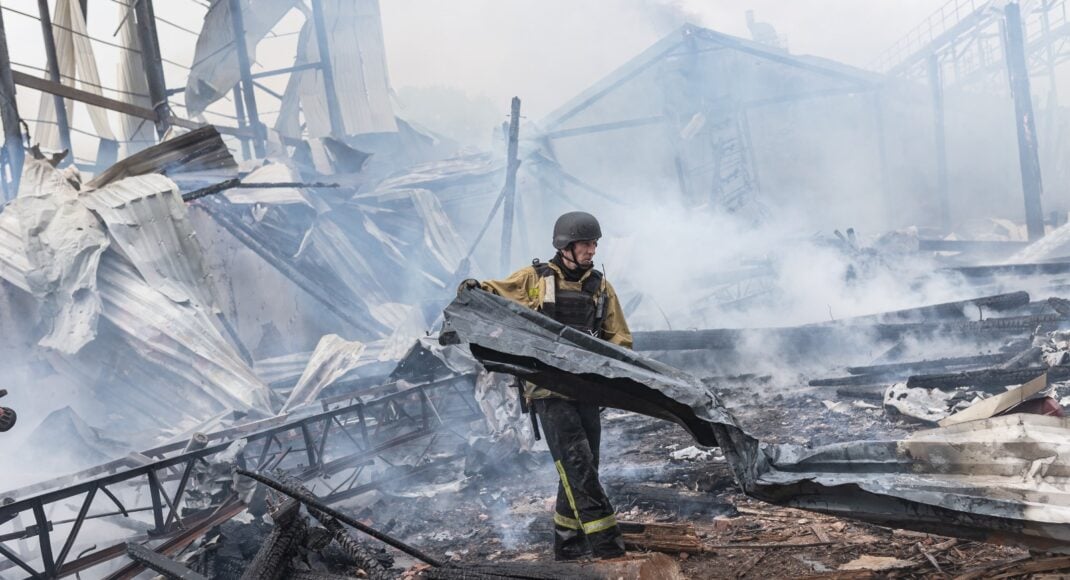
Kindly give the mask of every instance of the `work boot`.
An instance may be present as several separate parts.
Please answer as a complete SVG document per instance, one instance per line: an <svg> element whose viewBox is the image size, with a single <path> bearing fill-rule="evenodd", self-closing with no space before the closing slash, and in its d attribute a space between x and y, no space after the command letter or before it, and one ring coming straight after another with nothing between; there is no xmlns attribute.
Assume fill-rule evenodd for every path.
<svg viewBox="0 0 1070 580"><path fill-rule="evenodd" d="M620 530L615 526L612 528L586 536L591 546L594 559L610 559L619 557L624 555L626 551L623 539Z"/></svg>
<svg viewBox="0 0 1070 580"><path fill-rule="evenodd" d="M571 561L580 559L586 557L590 552L589 546L584 536L581 531L567 528L561 526L555 525L554 534L554 556L556 561Z"/></svg>

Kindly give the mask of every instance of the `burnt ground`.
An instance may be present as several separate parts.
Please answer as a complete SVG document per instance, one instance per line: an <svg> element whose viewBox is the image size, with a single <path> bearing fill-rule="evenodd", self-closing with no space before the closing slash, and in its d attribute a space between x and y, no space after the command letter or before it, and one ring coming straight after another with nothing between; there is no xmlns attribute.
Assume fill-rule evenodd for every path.
<svg viewBox="0 0 1070 580"><path fill-rule="evenodd" d="M675 424L610 409L603 414L602 478L623 521L694 525L704 550L698 554L673 553L683 573L690 578L820 577L825 578L892 578L1015 577L1023 562L1050 562L1050 557L1017 549L898 530L762 503L740 494L723 459L716 450L692 460L672 459L672 453L695 445L689 435ZM538 453L465 478L457 472L440 472L433 480L411 481L399 489L363 496L360 508L350 509L366 521L428 551L463 563L538 562L551 560L550 517L557 480L548 453ZM820 390L803 390L787 397L756 389L731 388L721 394L747 428L771 441L815 444L880 436L901 436L919 427L885 415L882 410L853 407L841 413L825 408ZM842 566L861 557L895 558L895 569L879 572L838 570ZM684 500L672 501L672 492L684 492Z"/></svg>

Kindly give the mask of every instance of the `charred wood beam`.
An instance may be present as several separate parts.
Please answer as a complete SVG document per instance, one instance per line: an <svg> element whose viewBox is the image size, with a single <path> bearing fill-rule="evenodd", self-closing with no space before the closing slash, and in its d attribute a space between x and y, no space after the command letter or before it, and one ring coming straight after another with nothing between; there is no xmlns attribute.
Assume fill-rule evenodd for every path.
<svg viewBox="0 0 1070 580"><path fill-rule="evenodd" d="M308 570L291 570L287 576L287 580L353 580L354 576L348 576L319 572ZM392 579L398 577L395 575L390 575L386 577ZM368 578L374 578L370 576Z"/></svg>
<svg viewBox="0 0 1070 580"><path fill-rule="evenodd" d="M184 202L189 202L230 189L262 189L285 188L337 188L342 186L336 183L308 182L281 182L247 183L242 182L240 178L233 178L228 180L221 182L183 194L182 198Z"/></svg>
<svg viewBox="0 0 1070 580"><path fill-rule="evenodd" d="M171 559L137 543L128 543L127 552L131 559L159 573L169 580L208 580L204 576Z"/></svg>
<svg viewBox="0 0 1070 580"><path fill-rule="evenodd" d="M1030 295L1024 291L987 296L973 299L956 301L850 318L838 321L839 324L876 323L890 324L895 323L936 321L941 320L960 320L973 314L969 309L976 309L977 313L983 315L985 311L1003 312L1026 306L1030 303Z"/></svg>
<svg viewBox="0 0 1070 580"><path fill-rule="evenodd" d="M641 523L620 521L619 524L626 546L632 549L655 551L672 554L689 553L700 553L704 551L702 543L695 530L694 525L689 523L675 524Z"/></svg>
<svg viewBox="0 0 1070 580"><path fill-rule="evenodd" d="M1000 368L1006 370L1026 368L1039 362L1043 351L1040 347L1035 346L1032 346L1020 352L999 366Z"/></svg>
<svg viewBox="0 0 1070 580"><path fill-rule="evenodd" d="M1023 384L1047 372L1050 382L1070 380L1070 366L1055 366L1053 367L1033 367L1021 369L989 369L947 374L918 375L910 377L907 381L907 388L926 388L951 389L963 386L968 386L984 389L996 389L998 393L1003 387L1014 385Z"/></svg>
<svg viewBox="0 0 1070 580"><path fill-rule="evenodd" d="M963 240L920 239L918 248L922 251L940 252L938 251L954 252L1011 254L1027 247L1031 242L1007 241Z"/></svg>
<svg viewBox="0 0 1070 580"><path fill-rule="evenodd" d="M742 342L751 339L801 344L843 341L849 338L854 342L861 340L896 340L908 335L919 336L977 334L1011 334L1034 331L1037 326L1067 320L1062 315L1048 315L996 318L978 321L937 322L897 324L862 324L852 325L834 324L794 327L748 329L718 329L675 331L650 331L633 333L636 351L700 350L733 350Z"/></svg>
<svg viewBox="0 0 1070 580"><path fill-rule="evenodd" d="M501 562L503 563L463 566L452 565L427 570L422 573L429 580L489 580L512 579L535 580L599 580L607 577L594 570L574 564L551 562Z"/></svg>
<svg viewBox="0 0 1070 580"><path fill-rule="evenodd" d="M714 494L678 489L631 483L616 484L611 483L607 485L615 497L619 496L623 500L614 502L618 504L641 505L646 504L676 512L681 517L704 513L711 513L722 515L735 513L735 509Z"/></svg>
<svg viewBox="0 0 1070 580"><path fill-rule="evenodd" d="M916 371L939 369L962 366L988 366L1008 362L1012 356L1005 354L992 354L963 357L957 357L886 364L854 367L847 367L847 373L855 375L890 374L905 372L910 373L916 373Z"/></svg>
<svg viewBox="0 0 1070 580"><path fill-rule="evenodd" d="M853 375L844 377L837 377L808 380L807 385L813 387L867 386L892 383L898 378L905 375L902 373L878 373L872 374Z"/></svg>
<svg viewBox="0 0 1070 580"><path fill-rule="evenodd" d="M416 548L380 531L374 529L349 516L335 510L316 498L266 476L241 469L237 469L236 473L253 479L271 488L283 493L304 504L310 506L335 519L432 566L439 567L443 565L442 561L427 554Z"/></svg>
<svg viewBox="0 0 1070 580"><path fill-rule="evenodd" d="M1017 264L972 266L949 268L943 271L959 274L967 278L985 278L999 276L1013 276L1050 275L1066 274L1070 273L1070 262L1048 262L1050 263Z"/></svg>
<svg viewBox="0 0 1070 580"><path fill-rule="evenodd" d="M372 580L392 580L395 576L383 567L369 547L351 536L341 522L328 514L312 506L305 506L308 511L324 528L330 532L332 537L347 556ZM298 481L290 477L281 478L305 498L316 499L315 495Z"/></svg>
<svg viewBox="0 0 1070 580"><path fill-rule="evenodd" d="M286 500L272 516L275 526L262 545L253 560L241 576L241 580L279 580L285 576L289 568L288 562L308 532L307 522L300 515L300 503L293 500Z"/></svg>

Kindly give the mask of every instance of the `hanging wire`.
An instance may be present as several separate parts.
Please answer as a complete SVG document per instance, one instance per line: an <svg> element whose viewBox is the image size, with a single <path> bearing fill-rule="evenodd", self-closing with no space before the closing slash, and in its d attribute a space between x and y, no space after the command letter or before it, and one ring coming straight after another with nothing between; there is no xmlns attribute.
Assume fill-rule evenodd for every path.
<svg viewBox="0 0 1070 580"><path fill-rule="evenodd" d="M135 54L140 54L139 50L134 49L115 43L94 37L89 35L55 23L53 21L52 26L70 32L74 34L105 45L128 51ZM35 20L40 21L40 16L25 12L6 6L0 5L0 9Z"/></svg>
<svg viewBox="0 0 1070 580"><path fill-rule="evenodd" d="M73 133L77 133L91 137L101 139L100 135L86 130L71 126L68 126L69 130ZM31 118L24 118L23 121L37 123L35 124L58 125L57 121L53 121ZM122 140L116 140L117 142L124 143L129 142Z"/></svg>
<svg viewBox="0 0 1070 580"><path fill-rule="evenodd" d="M155 18L156 21L162 22L178 30L183 31L195 36L199 36L199 33L188 28L166 19L157 15ZM114 3L127 8L131 8L131 4L124 2L121 0L110 0Z"/></svg>

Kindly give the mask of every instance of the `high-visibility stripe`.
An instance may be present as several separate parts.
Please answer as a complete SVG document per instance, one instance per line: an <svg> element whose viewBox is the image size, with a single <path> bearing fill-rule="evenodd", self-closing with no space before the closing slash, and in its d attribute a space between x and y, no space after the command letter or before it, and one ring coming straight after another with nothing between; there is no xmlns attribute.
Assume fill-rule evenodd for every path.
<svg viewBox="0 0 1070 580"><path fill-rule="evenodd" d="M590 522L582 524L582 528L585 534L592 534L607 530L618 525L614 514L610 514L609 516Z"/></svg>
<svg viewBox="0 0 1070 580"><path fill-rule="evenodd" d="M559 460L555 462L555 466L558 472L570 506L577 522L581 521L580 517L572 492L567 475L564 469L562 462Z"/></svg>
<svg viewBox="0 0 1070 580"><path fill-rule="evenodd" d="M554 515L554 522L558 525L569 529L578 530L582 529L580 522L577 520L563 516L555 512Z"/></svg>

